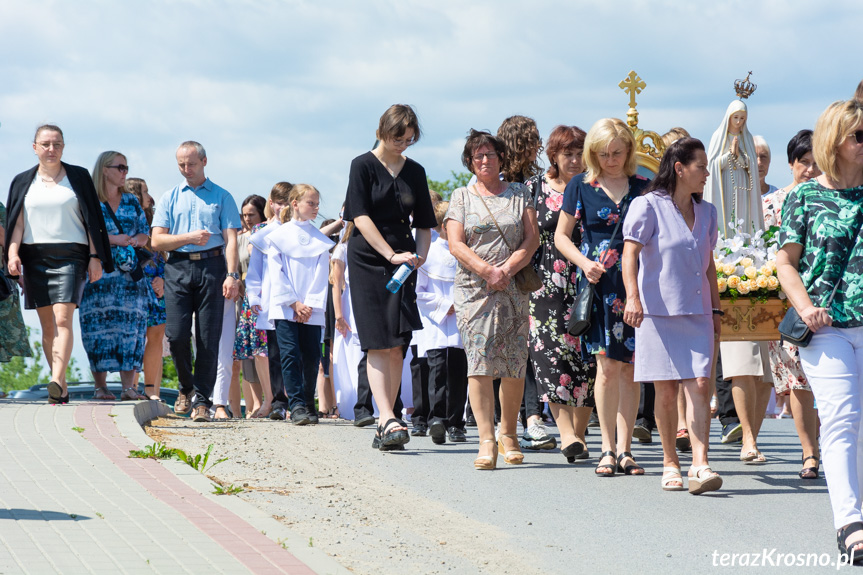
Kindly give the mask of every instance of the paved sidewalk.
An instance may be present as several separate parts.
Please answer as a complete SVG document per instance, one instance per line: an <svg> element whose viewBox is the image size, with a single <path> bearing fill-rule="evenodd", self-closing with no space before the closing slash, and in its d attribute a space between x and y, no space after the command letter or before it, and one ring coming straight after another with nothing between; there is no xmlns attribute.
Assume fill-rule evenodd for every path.
<svg viewBox="0 0 863 575"><path fill-rule="evenodd" d="M203 495L213 489L204 476L182 463L128 458L128 452L147 440L136 419L134 409L149 408L147 404L84 403L55 406L28 401L0 400L0 573L227 573L278 573L301 574L346 572L319 550L302 550L305 562L284 548L298 549L297 541L277 522L261 515L236 497ZM136 445L126 438L137 433L145 439Z"/></svg>

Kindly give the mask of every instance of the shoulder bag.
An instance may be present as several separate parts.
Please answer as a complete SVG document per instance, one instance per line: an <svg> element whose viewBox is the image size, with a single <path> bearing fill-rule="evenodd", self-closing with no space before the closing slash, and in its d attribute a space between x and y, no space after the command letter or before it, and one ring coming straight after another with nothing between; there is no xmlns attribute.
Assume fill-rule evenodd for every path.
<svg viewBox="0 0 863 575"><path fill-rule="evenodd" d="M524 266L513 277L517 287L521 293L529 294L542 288L543 284L532 264L529 262ZM476 194L481 200L492 219L503 241L512 254L514 252L513 248L508 243L504 234L484 199L479 193L474 185L474 190L476 190Z"/></svg>
<svg viewBox="0 0 863 575"><path fill-rule="evenodd" d="M593 285L588 280L587 284L576 297L570 312L570 317L567 323L567 333L574 337L578 337L587 333L591 326L591 317L595 292ZM621 211L620 216L610 239L608 247L600 256L599 261L604 262L608 249L610 249L623 221L631 200L626 200L626 203Z"/></svg>
<svg viewBox="0 0 863 575"><path fill-rule="evenodd" d="M790 306L778 327L781 341L787 342L800 347L807 347L812 339L813 333L799 315L795 308ZM845 261L842 268L842 272L827 301L822 307L829 308L833 300L848 264L855 245L852 244L851 248ZM863 219L853 237L856 239L863 224Z"/></svg>

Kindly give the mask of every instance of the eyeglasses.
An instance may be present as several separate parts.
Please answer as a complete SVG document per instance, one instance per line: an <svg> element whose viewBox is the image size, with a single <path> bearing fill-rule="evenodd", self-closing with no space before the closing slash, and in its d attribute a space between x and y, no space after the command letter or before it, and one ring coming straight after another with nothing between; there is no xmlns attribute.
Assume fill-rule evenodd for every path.
<svg viewBox="0 0 863 575"><path fill-rule="evenodd" d="M119 164L117 165L113 165L105 166L105 168L110 168L117 169L119 172L126 173L129 171L129 166L123 164Z"/></svg>
<svg viewBox="0 0 863 575"><path fill-rule="evenodd" d="M45 151L49 151L52 147L57 150L61 150L64 148L65 144L61 142L38 142L37 144Z"/></svg>
<svg viewBox="0 0 863 575"><path fill-rule="evenodd" d="M416 143L416 140L412 138L411 139L397 138L392 140L392 143L397 146L403 146L407 147L411 146Z"/></svg>
<svg viewBox="0 0 863 575"><path fill-rule="evenodd" d="M485 159L489 160L498 158L498 152L490 152L488 153L479 153L473 155L472 159L477 162L481 162Z"/></svg>
<svg viewBox="0 0 863 575"><path fill-rule="evenodd" d="M853 137L855 140L857 144L863 144L863 130L858 130L847 136L849 137Z"/></svg>

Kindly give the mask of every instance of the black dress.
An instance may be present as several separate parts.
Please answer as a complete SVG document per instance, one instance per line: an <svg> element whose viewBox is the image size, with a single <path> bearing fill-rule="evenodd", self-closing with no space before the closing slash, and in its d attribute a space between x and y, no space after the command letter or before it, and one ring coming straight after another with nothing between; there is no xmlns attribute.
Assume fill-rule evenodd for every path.
<svg viewBox="0 0 863 575"><path fill-rule="evenodd" d="M389 245L397 252L414 252L417 246L409 227L429 229L437 225L432 206L425 172L421 165L408 158L397 176L393 177L373 153L368 152L352 160L345 204L344 221L353 221L356 217L366 215L370 218ZM393 295L385 287L398 266L390 263L375 250L355 227L348 245L347 262L351 279L350 297L356 324L355 328L363 351L404 347L410 344L412 332L423 328L416 302L416 274L411 274L400 290Z"/></svg>

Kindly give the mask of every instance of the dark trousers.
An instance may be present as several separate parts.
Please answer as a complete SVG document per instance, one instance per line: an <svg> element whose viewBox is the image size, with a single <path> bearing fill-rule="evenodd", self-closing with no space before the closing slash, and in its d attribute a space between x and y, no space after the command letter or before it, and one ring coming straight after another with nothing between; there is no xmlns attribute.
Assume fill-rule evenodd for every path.
<svg viewBox="0 0 863 575"><path fill-rule="evenodd" d="M166 334L178 376L180 391L185 394L195 393L192 408L202 406L211 407L218 363L218 355L225 301L222 290L227 271L224 257L211 257L199 260L182 260L171 257L165 267L165 278ZM194 371L192 365L191 335L193 316L195 324L196 344Z"/></svg>
<svg viewBox="0 0 863 575"><path fill-rule="evenodd" d="M357 401L354 407L355 420L368 416L373 416L374 412L374 406L372 402L372 395L367 374L367 353L364 352L363 356L358 366L358 378ZM401 387L400 387L395 399L393 410L397 417L401 417L404 409L403 403L401 399ZM405 350L402 354L406 354Z"/></svg>
<svg viewBox="0 0 863 575"><path fill-rule="evenodd" d="M266 330L267 338L267 343L268 363L270 378L272 405L273 409L279 408L289 410L289 401L285 391L283 380L280 351L275 330Z"/></svg>
<svg viewBox="0 0 863 575"><path fill-rule="evenodd" d="M732 392L732 381L724 379L722 373L721 357L717 354L716 363L716 375L717 415L722 426L730 424L737 424L740 422L733 399Z"/></svg>
<svg viewBox="0 0 863 575"><path fill-rule="evenodd" d="M412 393L414 410L411 416L411 421L414 426L419 425L426 425L429 423L430 409L430 391L429 376L430 368L427 359L418 357L418 353L417 346L411 346L413 354L410 365L412 380Z"/></svg>
<svg viewBox="0 0 863 575"><path fill-rule="evenodd" d="M290 411L299 406L304 406L311 411L315 410L314 398L318 369L321 358L321 326L305 324L288 320L274 320L279 348L284 389L288 399Z"/></svg>
<svg viewBox="0 0 863 575"><path fill-rule="evenodd" d="M655 388L653 382L645 382L640 385L642 386L639 409L637 417L637 423L640 423L648 429L652 430L656 429L655 416Z"/></svg>
<svg viewBox="0 0 863 575"><path fill-rule="evenodd" d="M429 384L428 389L430 401L429 421L443 421L448 429L452 427L463 429L465 423L463 418L467 396L467 363L466 352L462 349L449 347L447 348L428 350L427 355L429 374Z"/></svg>

